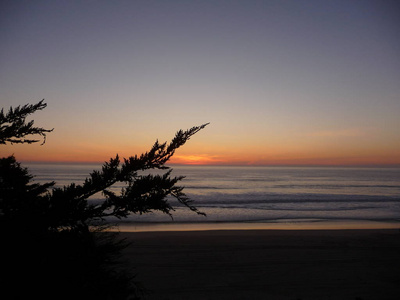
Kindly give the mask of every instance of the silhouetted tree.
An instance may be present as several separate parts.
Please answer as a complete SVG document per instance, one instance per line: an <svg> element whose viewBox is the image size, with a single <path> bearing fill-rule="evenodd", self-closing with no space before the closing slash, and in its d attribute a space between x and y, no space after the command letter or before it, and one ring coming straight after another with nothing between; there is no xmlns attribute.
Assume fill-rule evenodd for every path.
<svg viewBox="0 0 400 300"><path fill-rule="evenodd" d="M30 135L39 135L44 137L43 145L45 143L46 133L53 131L53 129L49 130L43 128L37 127L33 127L34 121L26 122L25 120L28 115L33 113L36 111L44 109L47 105L43 100L34 105L29 104L22 106L17 106L14 110L11 106L7 114L4 114L4 109L2 108L0 112L0 144L5 144L8 142L12 144L15 143L26 143L31 144L39 141L40 140L25 139L25 136Z"/></svg>
<svg viewBox="0 0 400 300"><path fill-rule="evenodd" d="M153 211L160 211L170 215L174 209L169 200L171 196L195 213L202 214L185 194L182 187L176 185L183 177L171 177L171 169L164 165L183 144L192 136L208 124L204 124L185 131L179 130L169 144L156 142L149 151L139 156L135 155L121 161L118 155L103 164L101 171L93 171L82 185L72 184L59 188L54 187L54 182L40 184L32 182L33 176L11 156L0 159L0 222L2 235L6 242L1 246L5 252L2 258L8 280L4 286L8 288L9 295L14 295L16 299L37 295L42 298L71 298L125 299L138 297L138 287L130 273L116 267L118 256L126 244L112 233L103 231L108 225L106 217L125 218L130 214L141 214ZM30 135L42 135L45 143L46 133L53 131L33 126L33 121L25 122L26 116L47 107L43 100L36 104L13 108L6 114L1 109L0 118L0 144L13 143L34 143L40 140L25 138ZM104 196L104 202L90 203L87 198L101 192ZM118 181L126 184L118 194L109 189ZM164 174L145 174L141 172L152 169L166 170Z"/></svg>

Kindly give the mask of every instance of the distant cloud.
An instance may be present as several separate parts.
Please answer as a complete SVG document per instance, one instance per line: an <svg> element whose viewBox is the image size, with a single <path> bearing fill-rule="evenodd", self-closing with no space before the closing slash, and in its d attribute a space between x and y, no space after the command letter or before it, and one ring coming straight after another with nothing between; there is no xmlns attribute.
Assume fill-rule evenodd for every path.
<svg viewBox="0 0 400 300"><path fill-rule="evenodd" d="M333 130L327 130L312 132L308 134L307 135L307 136L316 137L357 137L364 136L367 134L362 130L358 128L347 128L349 129Z"/></svg>

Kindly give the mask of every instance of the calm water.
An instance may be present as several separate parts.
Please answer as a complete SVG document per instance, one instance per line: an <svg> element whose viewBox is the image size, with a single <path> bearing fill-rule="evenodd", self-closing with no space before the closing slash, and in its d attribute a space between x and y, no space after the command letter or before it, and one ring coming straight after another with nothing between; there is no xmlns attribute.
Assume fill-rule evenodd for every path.
<svg viewBox="0 0 400 300"><path fill-rule="evenodd" d="M187 177L181 182L186 193L200 210L206 213L207 217L199 216L171 200L176 206L172 221L169 216L158 213L147 214L140 216L134 215L125 220L124 226L133 226L137 229L144 228L153 228L162 224L176 230L201 225L211 229L228 227L247 228L269 227L274 228L300 228L313 223L315 227L335 223L337 227L353 227L358 224L366 224L378 228L388 224L400 227L400 168L337 168L271 167L228 167L174 166L173 176L183 175ZM81 184L91 170L100 169L100 165L86 165L26 164L39 182L56 181L60 186L73 182ZM100 200L100 196L95 196L92 201ZM122 186L118 186L113 189L117 190Z"/></svg>

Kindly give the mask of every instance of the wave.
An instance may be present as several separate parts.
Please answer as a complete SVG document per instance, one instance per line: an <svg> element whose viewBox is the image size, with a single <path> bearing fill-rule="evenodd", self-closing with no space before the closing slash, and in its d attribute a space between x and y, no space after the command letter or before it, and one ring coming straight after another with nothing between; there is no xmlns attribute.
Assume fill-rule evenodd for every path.
<svg viewBox="0 0 400 300"><path fill-rule="evenodd" d="M302 188L317 189L315 188L322 189L336 189L357 188L367 188L371 189L378 188L395 188L400 189L400 185L348 185L338 184L334 185L322 184L317 185L307 184L302 185L300 184L292 185L294 184L283 184L281 185L275 185L271 187L276 188L289 188L287 189L296 188Z"/></svg>
<svg viewBox="0 0 400 300"><path fill-rule="evenodd" d="M291 203L295 204L300 203L328 203L332 202L343 203L371 203L378 202L376 203L391 202L400 202L400 197L388 196L353 195L347 194L334 195L328 194L256 194L220 194L198 195L193 195L191 198L201 204L225 204L229 203L250 205L253 204L272 203L276 204L281 203Z"/></svg>
<svg viewBox="0 0 400 300"><path fill-rule="evenodd" d="M347 211L353 211L360 210L375 209L380 207L374 206L368 206L346 207L339 207L331 208L327 207L315 208L305 208L297 207L293 208L275 207L255 207L233 206L218 206L219 209L250 209L254 210L277 211L283 211L306 212L324 212ZM214 208L217 206L212 206L202 205L201 208Z"/></svg>

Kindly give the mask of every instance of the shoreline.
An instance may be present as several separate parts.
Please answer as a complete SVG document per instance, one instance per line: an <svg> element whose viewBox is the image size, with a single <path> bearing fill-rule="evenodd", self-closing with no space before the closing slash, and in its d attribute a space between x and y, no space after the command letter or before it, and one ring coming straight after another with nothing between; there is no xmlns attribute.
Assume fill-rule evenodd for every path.
<svg viewBox="0 0 400 300"><path fill-rule="evenodd" d="M353 220L337 220L333 221L319 220L283 220L280 222L130 222L125 222L117 223L117 229L114 231L127 232L141 232L164 231L201 231L224 230L342 230L365 229L389 229L400 229L400 221L385 222L379 221Z"/></svg>
<svg viewBox="0 0 400 300"><path fill-rule="evenodd" d="M124 256L136 274L136 280L145 286L151 293L145 298L151 300L204 299L274 299L288 300L301 299L305 300L320 299L366 299L397 299L400 292L400 231L396 229L279 230L270 230L231 230L185 231L121 232L119 235L132 243L124 250Z"/></svg>

